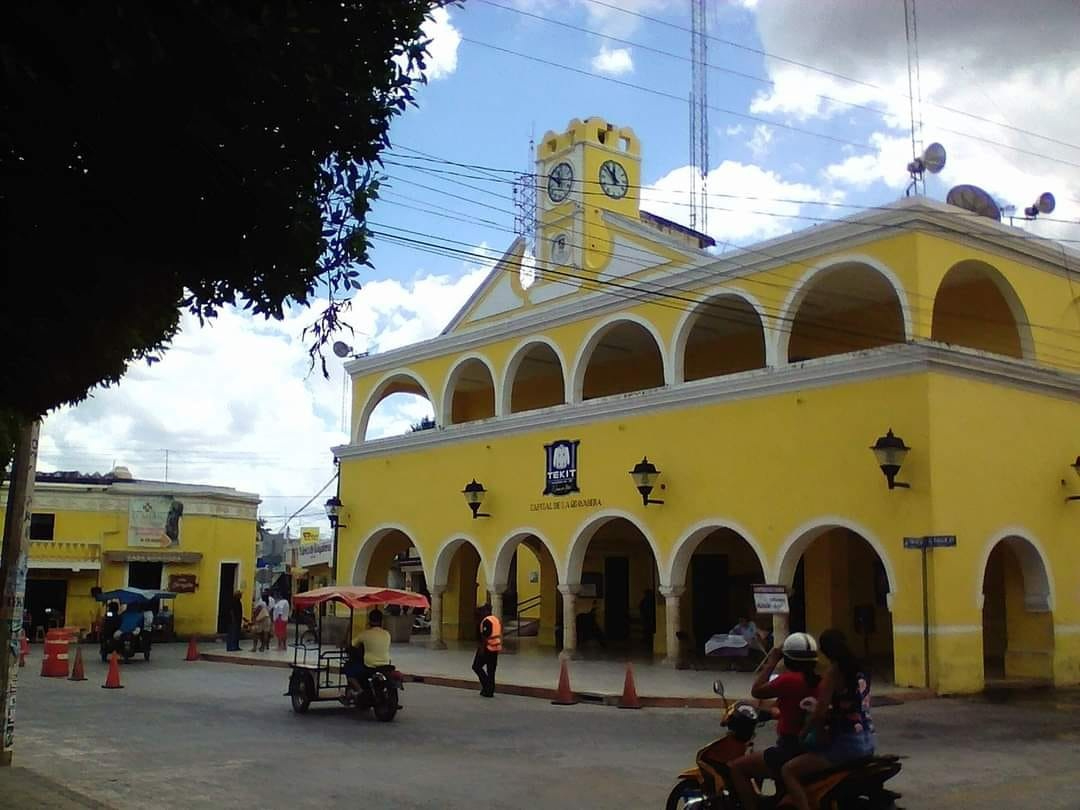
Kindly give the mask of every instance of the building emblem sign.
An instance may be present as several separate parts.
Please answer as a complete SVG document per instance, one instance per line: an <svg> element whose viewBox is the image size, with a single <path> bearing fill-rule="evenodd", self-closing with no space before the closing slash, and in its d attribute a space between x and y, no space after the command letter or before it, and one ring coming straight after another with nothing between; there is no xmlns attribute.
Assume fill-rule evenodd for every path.
<svg viewBox="0 0 1080 810"><path fill-rule="evenodd" d="M545 487L542 494L561 496L580 491L578 485L577 477L578 467L578 452L579 440L559 440L545 446L546 460L546 472Z"/></svg>

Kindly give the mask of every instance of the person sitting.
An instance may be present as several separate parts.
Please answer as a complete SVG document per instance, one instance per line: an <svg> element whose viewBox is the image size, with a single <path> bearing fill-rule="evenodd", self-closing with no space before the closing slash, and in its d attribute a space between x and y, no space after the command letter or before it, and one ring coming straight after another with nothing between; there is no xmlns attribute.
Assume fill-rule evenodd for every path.
<svg viewBox="0 0 1080 810"><path fill-rule="evenodd" d="M817 703L809 719L808 729L804 742L810 751L789 760L782 768L783 781L792 802L800 810L810 810L809 798L802 783L804 778L815 772L873 755L875 748L874 727L870 713L870 683L862 666L851 650L843 633L835 629L828 629L820 635L820 649L831 662L819 688Z"/></svg>
<svg viewBox="0 0 1080 810"><path fill-rule="evenodd" d="M762 752L748 753L729 764L733 785L745 810L757 810L758 798L749 778L778 778L785 763L804 752L799 740L806 719L805 699L814 697L821 679L816 673L817 645L811 635L803 633L795 633L788 636L781 649L773 648L769 653L751 688L751 696L760 700L776 699L779 713L776 744ZM773 678L773 672L782 658L786 672Z"/></svg>
<svg viewBox="0 0 1080 810"><path fill-rule="evenodd" d="M368 615L368 627L356 633L352 638L350 654L344 668L349 684L355 691L363 690L363 682L373 674L377 668L390 665L390 656L391 634L381 626L383 618L381 611L374 609Z"/></svg>
<svg viewBox="0 0 1080 810"><path fill-rule="evenodd" d="M119 638L125 633L130 633L136 637L141 633L144 621L143 611L140 605L131 604L126 606L125 610L120 616L119 628L114 632L114 638Z"/></svg>

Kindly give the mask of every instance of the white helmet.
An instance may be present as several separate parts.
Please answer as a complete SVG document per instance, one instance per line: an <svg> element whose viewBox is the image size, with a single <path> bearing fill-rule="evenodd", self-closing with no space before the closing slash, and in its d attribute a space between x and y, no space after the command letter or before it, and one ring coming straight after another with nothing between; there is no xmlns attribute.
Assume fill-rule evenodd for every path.
<svg viewBox="0 0 1080 810"><path fill-rule="evenodd" d="M782 650L784 657L796 661L815 661L817 657L818 646L814 638L808 633L797 632L788 635L783 643Z"/></svg>

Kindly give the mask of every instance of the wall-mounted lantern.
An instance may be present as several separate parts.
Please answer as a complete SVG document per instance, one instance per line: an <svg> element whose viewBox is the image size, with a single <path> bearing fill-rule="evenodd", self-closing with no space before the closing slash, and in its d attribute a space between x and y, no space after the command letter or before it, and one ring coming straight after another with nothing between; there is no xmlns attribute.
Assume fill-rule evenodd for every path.
<svg viewBox="0 0 1080 810"><path fill-rule="evenodd" d="M642 498L644 505L655 504L663 504L664 500L656 500L649 497L654 488L655 482L661 472L644 456L642 461L636 464L630 473L636 487Z"/></svg>
<svg viewBox="0 0 1080 810"><path fill-rule="evenodd" d="M470 483L466 484L462 492L467 504L472 512L473 519L484 517L491 517L491 515L479 512L481 505L486 494L486 491L482 484L473 479Z"/></svg>
<svg viewBox="0 0 1080 810"><path fill-rule="evenodd" d="M1080 456L1078 456L1075 462L1071 465L1070 465L1080 478ZM1080 495L1075 495L1066 497L1066 501L1080 501Z"/></svg>
<svg viewBox="0 0 1080 810"><path fill-rule="evenodd" d="M328 519L331 526L335 531L340 528L348 528L340 523L341 511L343 506L342 502L338 496L334 495L325 502L325 508Z"/></svg>
<svg viewBox="0 0 1080 810"><path fill-rule="evenodd" d="M907 447L902 439L894 435L890 428L886 435L879 437L871 448L880 467L887 480L889 490L899 487L902 488L910 488L910 484L897 481L895 479L901 468L904 459L911 448Z"/></svg>

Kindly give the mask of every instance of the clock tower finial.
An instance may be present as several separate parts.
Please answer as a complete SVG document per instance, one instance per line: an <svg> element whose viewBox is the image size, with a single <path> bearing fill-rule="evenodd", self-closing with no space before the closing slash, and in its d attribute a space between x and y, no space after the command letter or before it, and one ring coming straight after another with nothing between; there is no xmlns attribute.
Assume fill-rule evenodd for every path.
<svg viewBox="0 0 1080 810"><path fill-rule="evenodd" d="M640 142L630 127L618 127L599 117L591 117L583 121L574 118L563 133L546 132L537 147L537 262L541 272L546 268L584 271L588 274L599 273L612 257L612 238L602 216L607 211L638 219L640 198Z"/></svg>

